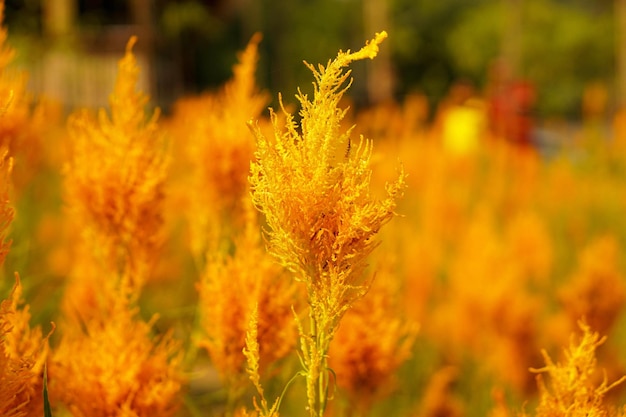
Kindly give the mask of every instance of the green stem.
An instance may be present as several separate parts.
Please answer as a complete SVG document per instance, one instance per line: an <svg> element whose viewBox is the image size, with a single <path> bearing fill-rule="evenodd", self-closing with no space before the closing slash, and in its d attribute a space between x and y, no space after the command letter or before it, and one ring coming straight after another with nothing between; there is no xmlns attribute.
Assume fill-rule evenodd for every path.
<svg viewBox="0 0 626 417"><path fill-rule="evenodd" d="M319 367L319 379L318 384L319 406L318 415L321 417L324 413L326 408L328 392L328 384L327 361L327 349L325 346L325 332L320 332L319 336L318 345L318 352L321 352Z"/></svg>
<svg viewBox="0 0 626 417"><path fill-rule="evenodd" d="M291 378L284 387L277 401L276 407L276 411L278 412L283 399L286 394L289 387L296 379L296 378L307 375L302 372L299 372ZM265 412L269 414L268 410L266 408Z"/></svg>
<svg viewBox="0 0 626 417"><path fill-rule="evenodd" d="M319 369L317 365L316 355L317 345L317 322L315 318L314 309L313 305L311 305L309 314L310 322L310 339L304 343L310 344L308 346L304 346L304 352L306 352L306 356L305 361L308 368L307 371L307 390L308 406L311 417L318 417L317 408L317 401L318 397L316 388L317 377L316 376Z"/></svg>
<svg viewBox="0 0 626 417"><path fill-rule="evenodd" d="M43 399L44 417L52 417L51 407L50 406L48 394L47 381L47 363L44 363L43 382Z"/></svg>
<svg viewBox="0 0 626 417"><path fill-rule="evenodd" d="M324 415L328 400L328 386L329 382L328 373L327 356L329 345L328 341L329 337L327 328L322 321L323 319L316 316L312 308L310 313L311 327L309 343L314 344L306 349L308 354L307 363L308 368L307 373L307 392L309 403L310 417L321 417Z"/></svg>

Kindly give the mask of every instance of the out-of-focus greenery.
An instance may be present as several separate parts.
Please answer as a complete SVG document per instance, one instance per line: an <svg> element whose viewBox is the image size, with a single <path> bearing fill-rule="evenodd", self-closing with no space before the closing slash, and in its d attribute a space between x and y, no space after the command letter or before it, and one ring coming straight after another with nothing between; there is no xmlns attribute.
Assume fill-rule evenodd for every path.
<svg viewBox="0 0 626 417"><path fill-rule="evenodd" d="M481 89L485 87L489 65L502 54L507 23L505 7L515 7L520 20L520 51L518 76L529 79L540 93L537 109L539 116L578 116L583 87L592 81L600 81L612 88L615 70L615 21L612 1L550 0L475 0L384 0L388 25L374 30L387 30L390 35L389 47L396 77L395 94L400 99L414 91L424 92L433 104L443 98L453 83L460 79L470 80ZM153 0L152 23L156 35L154 47L157 62L163 63L163 77L171 77L171 64L176 66L185 92L199 92L219 86L228 78L238 52L256 31L263 33L259 79L261 86L271 91L281 91L290 99L298 86L308 88L308 71L301 61L322 62L341 48L358 46L361 39L371 36L370 29L364 22L364 8L368 0L296 0L287 2L275 0L210 1L194 0ZM77 30L93 30L94 26L127 23L132 20L132 3L77 0ZM7 26L14 35L30 34L29 39L47 44L42 28L42 0L7 1ZM354 67L356 83L350 92L358 103L365 101L364 64ZM41 51L22 47L21 50Z"/></svg>
<svg viewBox="0 0 626 417"><path fill-rule="evenodd" d="M591 80L600 80L608 84L613 81L614 28L611 2L584 2L541 0L522 1L521 13L522 27L521 39L522 45L520 75L531 80L540 92L539 113L546 115L573 115L578 109L578 104L585 84ZM453 27L447 30L446 47L453 64L453 72L455 76L463 75L479 81L485 76L487 64L498 54L505 22L502 18L504 2L485 1L479 6L466 8Z"/></svg>

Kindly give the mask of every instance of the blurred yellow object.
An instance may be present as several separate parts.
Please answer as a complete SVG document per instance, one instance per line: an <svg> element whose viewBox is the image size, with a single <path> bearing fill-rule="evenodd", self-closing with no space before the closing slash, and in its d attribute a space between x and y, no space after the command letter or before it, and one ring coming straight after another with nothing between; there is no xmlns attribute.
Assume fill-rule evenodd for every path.
<svg viewBox="0 0 626 417"><path fill-rule="evenodd" d="M443 122L442 140L444 148L449 154L460 156L468 155L474 153L478 147L486 125L486 121L483 103L477 99L470 99L466 104L451 107L446 113Z"/></svg>

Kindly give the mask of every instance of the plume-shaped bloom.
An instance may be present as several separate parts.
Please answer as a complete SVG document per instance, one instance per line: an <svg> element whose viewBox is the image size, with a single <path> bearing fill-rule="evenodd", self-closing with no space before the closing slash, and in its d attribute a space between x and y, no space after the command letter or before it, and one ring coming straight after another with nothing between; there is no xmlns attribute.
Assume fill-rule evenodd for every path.
<svg viewBox="0 0 626 417"><path fill-rule="evenodd" d="M336 374L338 387L347 394L351 408L361 410L363 416L376 401L392 393L396 387L395 372L409 358L417 331L417 325L406 321L396 307L396 290L392 284L396 278L391 275L391 271L384 271L384 273L378 274L366 297L355 303L342 319L329 352L329 364Z"/></svg>
<svg viewBox="0 0 626 417"><path fill-rule="evenodd" d="M623 275L620 271L618 255L620 251L616 239L611 236L605 236L592 241L581 251L578 267L570 281L561 290L559 294L566 313L573 323L581 317L585 318L586 323L595 331L604 334L608 333L622 310L626 299L626 288Z"/></svg>
<svg viewBox="0 0 626 417"><path fill-rule="evenodd" d="M71 156L65 170L65 185L68 205L76 222L83 230L84 243L88 245L102 267L107 267L122 278L131 293L141 288L155 259L161 240L163 189L169 159L163 134L158 130L157 122L159 111L148 117L145 109L149 99L136 88L139 75L139 69L132 51L136 38L132 37L128 43L125 56L119 61L118 74L113 92L110 97L110 117L103 108L96 118L86 110L75 113L69 118L69 129L71 137Z"/></svg>
<svg viewBox="0 0 626 417"><path fill-rule="evenodd" d="M564 362L555 362L543 351L546 367L532 370L540 374L538 380L540 395L540 401L536 411L536 416L540 417L547 416L553 417L566 416L589 416L606 417L620 414L606 403L604 399L606 393L619 384L626 380L626 375L614 382L609 384L605 376L601 383L597 384L596 375L596 358L595 354L597 347L604 343L605 337L601 338L597 333L592 331L586 323L580 322L580 327L583 333L579 341L572 338L569 348L564 350L565 358ZM550 377L548 382L544 381L543 375Z"/></svg>
<svg viewBox="0 0 626 417"><path fill-rule="evenodd" d="M259 396L259 401L254 397L255 416L268 417L278 417L278 409L280 405L281 397L278 398L270 408L261 383L260 366L260 362L261 350L259 344L259 324L258 305L255 305L251 311L246 331L245 344L243 351L247 363L246 371ZM249 415L246 409L240 409L234 414L244 416Z"/></svg>
<svg viewBox="0 0 626 417"><path fill-rule="evenodd" d="M147 323L138 317L138 310L129 305L127 301L120 299L109 313L108 320L102 322L96 319L64 328L63 338L54 352L50 368L51 388L51 397L65 405L74 417L106 417L110 416L161 417L173 416L179 407L183 377L179 372L181 359L178 343L167 333L153 337L153 325L156 317Z"/></svg>
<svg viewBox="0 0 626 417"><path fill-rule="evenodd" d="M173 416L180 403L182 377L179 373L181 358L177 344L169 333L153 337L153 326L156 316L149 322L142 321L136 304L140 291L156 261L161 238L163 189L169 159L162 134L157 125L158 111L148 118L145 112L148 98L136 89L139 71L132 49L134 37L128 42L125 56L120 60L117 80L110 98L110 118L102 108L97 119L86 111L73 114L69 121L71 140L71 156L66 168L65 185L69 209L82 233L69 285L62 305L65 313L61 340L55 351L50 371L52 397L59 400L76 416Z"/></svg>
<svg viewBox="0 0 626 417"><path fill-rule="evenodd" d="M31 102L27 93L28 73L15 67L16 50L9 43L8 29L4 26L5 10L5 0L0 0L0 136L0 148L8 150L10 156L18 162L13 176L13 180L16 190L21 190L22 186L33 178L37 171L39 161L42 156L40 142L42 133L41 128L34 119Z"/></svg>
<svg viewBox="0 0 626 417"><path fill-rule="evenodd" d="M256 326L258 335L260 372L265 372L273 363L289 354L296 342L296 331L293 321L292 306L298 303L295 284L285 276L285 272L265 251L261 239L257 216L252 206L248 203L246 227L243 234L235 238L234 254L226 255L216 250L209 254L206 268L198 285L201 321L205 336L199 343L209 354L234 403L247 385L246 359L242 351L245 346L246 331L253 309L257 308Z"/></svg>
<svg viewBox="0 0 626 417"><path fill-rule="evenodd" d="M274 137L266 137L258 126L251 122L250 126L257 139L256 161L252 163L250 179L254 204L264 213L268 225L269 251L306 286L311 322L307 333L299 323L303 363L307 377L307 394L311 416L323 415L327 402L328 373L326 363L328 349L340 319L354 301L363 296L368 285L365 275L366 259L376 245L376 234L394 215L396 199L404 189L404 173L400 174L395 182L387 186L387 197L381 201L373 199L369 190L371 175L369 164L372 151L372 142L362 138L354 145L350 137L351 128L343 132L340 124L347 111L338 107L341 98L348 87L346 83L350 73L343 70L353 61L376 57L381 42L388 36L383 31L357 52L339 52L336 59L318 67L306 64L313 73L315 80L312 101L300 91L296 96L301 106L299 123L282 107L286 120L284 129L271 110Z"/></svg>
<svg viewBox="0 0 626 417"><path fill-rule="evenodd" d="M337 58L326 66L315 67L307 64L316 78L313 101L301 92L296 96L301 105L300 133L293 115L286 113L287 125L284 132L277 123L277 116L272 112L275 131L274 138L267 138L255 125L251 124L257 139L256 161L252 164L250 180L254 202L265 215L269 228L269 250L296 275L296 279L305 283L312 308L326 309L326 313L336 321L351 302L364 292L363 274L367 257L376 245L375 237L381 227L393 217L397 198L404 186L404 174L400 175L397 181L387 187L388 197L381 201L374 201L369 194L371 142L362 138L354 145L349 137L350 131L341 134L340 123L347 111L338 107L339 101L347 88L344 84L350 75L343 68L355 60L376 57L379 43L387 36L384 32L356 53L340 52Z"/></svg>
<svg viewBox="0 0 626 417"><path fill-rule="evenodd" d="M268 95L258 89L255 79L255 73L259 57L258 48L261 36L258 32L250 40L246 48L238 56L238 62L233 68L233 77L218 92L208 92L198 97L186 98L178 101L175 106L175 113L172 121L173 133L184 149L191 172L191 178L184 178L186 184L180 187L185 193L184 199L188 201L186 212L189 222L190 246L197 259L204 257L210 243L210 237L217 222L224 234L235 233L243 227L245 215L241 202L249 190L248 179L250 163L254 156L254 140L245 123L252 118L258 118L268 102ZM227 224L234 225L233 229L223 226Z"/></svg>
<svg viewBox="0 0 626 417"><path fill-rule="evenodd" d="M30 318L29 306L24 304L21 298L22 290L19 278L16 274L16 282L9 298L0 303L0 415L14 417L33 417L43 415L43 403L41 394L43 387L42 373L49 349L48 342L48 337L44 337L40 327L31 328L29 324Z"/></svg>

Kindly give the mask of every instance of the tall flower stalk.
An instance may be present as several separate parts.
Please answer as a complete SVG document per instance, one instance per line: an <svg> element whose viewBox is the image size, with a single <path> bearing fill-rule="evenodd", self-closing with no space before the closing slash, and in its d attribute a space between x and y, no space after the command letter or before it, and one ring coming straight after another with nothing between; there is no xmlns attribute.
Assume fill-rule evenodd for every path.
<svg viewBox="0 0 626 417"><path fill-rule="evenodd" d="M372 142L361 137L356 144L350 138L351 129L343 131L340 124L348 109L339 109L339 102L349 86L350 71L344 70L351 62L368 58L373 59L387 34L383 31L357 52L339 52L336 59L318 67L305 63L315 77L313 99L299 91L296 97L301 106L299 123L283 106L285 124L280 123L276 114L271 110L274 137L266 137L257 125L249 123L257 141L256 161L252 163L250 179L254 204L265 214L268 227L269 251L284 265L294 273L295 279L305 284L309 307L309 324L307 328L299 321L301 358L307 385L308 408L311 416L323 416L329 398L330 374L327 355L331 341L341 318L353 302L364 295L369 285L365 272L367 257L376 246L375 238L380 228L393 217L397 198L405 186L403 173L386 189L387 197L379 201L372 198L369 191L371 172L369 165L372 152Z"/></svg>
<svg viewBox="0 0 626 417"><path fill-rule="evenodd" d="M78 111L69 116L68 125L71 141L71 153L69 162L65 168L65 185L68 207L75 220L82 228L82 237L88 250L93 254L100 268L113 269L112 274L120 277L120 287L125 296L137 298L158 256L162 240L164 185L170 160L166 142L157 122L160 113L158 109L149 116L145 108L149 103L148 97L137 88L140 72L132 50L137 38L132 37L127 44L125 56L119 62L117 79L110 99L110 116L105 109L100 109L97 117L87 110Z"/></svg>
<svg viewBox="0 0 626 417"><path fill-rule="evenodd" d="M132 48L137 39L133 36L127 44L125 56L119 61L117 78L110 100L110 113L102 108L96 117L86 110L71 114L68 124L71 141L70 158L65 168L65 187L68 209L81 232L78 254L63 303L65 316L61 327L62 337L54 352L50 368L52 397L59 399L74 416L148 416L169 417L175 415L179 406L182 383L180 347L170 331L155 336L154 326L157 316L146 322L141 318L137 300L157 260L162 240L164 189L170 159L165 140L157 123L159 112L145 114L149 99L137 87L140 71Z"/></svg>
<svg viewBox="0 0 626 417"><path fill-rule="evenodd" d="M0 299L0 415L4 417L23 417L40 416L43 406L40 394L42 387L41 373L47 358L49 350L48 339L49 335L44 337L40 326L31 327L29 323L31 318L29 305L25 304L22 294L23 289L18 274L15 272L15 283L7 299ZM11 244L7 239L8 229L14 217L14 210L9 198L13 163L13 159L7 156L7 151L0 148L0 267L2 267Z"/></svg>
<svg viewBox="0 0 626 417"><path fill-rule="evenodd" d="M258 214L250 202L244 205L246 219L245 231L234 239L234 253L227 255L217 250L211 253L207 260L207 264L198 284L201 323L204 335L198 344L207 351L227 393L227 415L233 414L247 388L248 378L246 359L243 352L251 315L255 315L256 344L261 347L257 349L258 371L268 375L268 370L276 369L278 361L290 353L297 342L296 329L292 320L292 309L298 298L296 284L285 279L285 272L266 252L262 244L258 223Z"/></svg>
<svg viewBox="0 0 626 417"><path fill-rule="evenodd" d="M186 184L179 189L184 190L183 199L187 204L184 210L189 222L190 247L200 270L205 266L207 252L211 250L211 238L219 228L222 237L238 233L245 228L245 209L241 203L243 198L248 195L248 177L250 162L254 152L254 140L244 123L249 119L259 117L269 102L268 94L259 90L254 79L259 57L258 49L261 36L258 32L252 37L244 50L238 54L238 62L233 67L233 76L218 92L208 92L196 97L187 97L176 102L172 130L176 143L181 144L186 152L186 158L180 158L182 171L191 168L190 177L182 176Z"/></svg>

